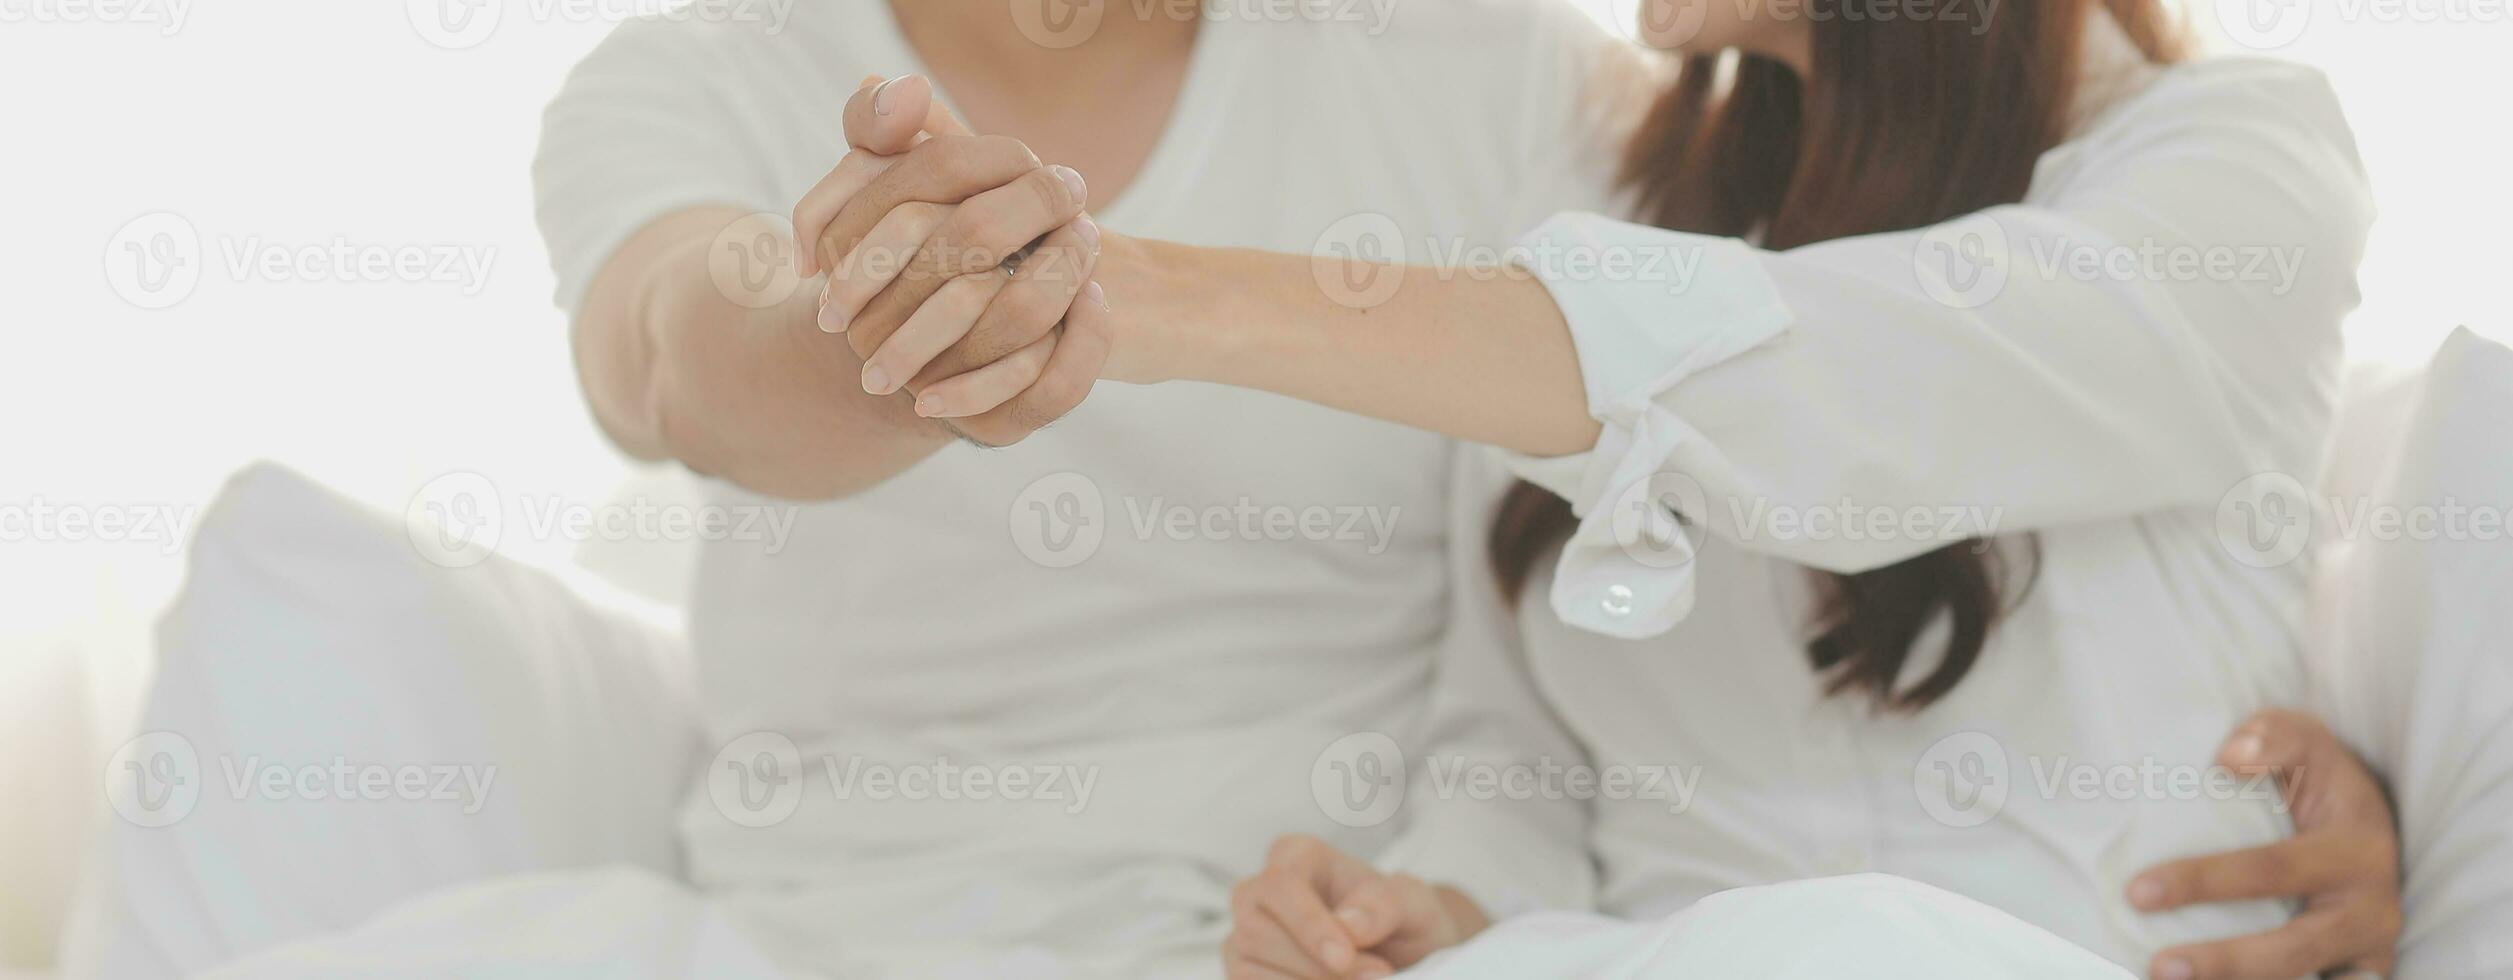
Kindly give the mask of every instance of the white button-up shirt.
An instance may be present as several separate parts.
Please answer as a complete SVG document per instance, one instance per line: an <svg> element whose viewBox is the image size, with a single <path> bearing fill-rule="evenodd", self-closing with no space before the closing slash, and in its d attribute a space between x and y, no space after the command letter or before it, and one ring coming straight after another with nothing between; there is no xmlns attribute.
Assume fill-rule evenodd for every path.
<svg viewBox="0 0 2513 980"><path fill-rule="evenodd" d="M1560 214L1521 239L1520 262L1544 282L1569 322L1601 438L1588 454L1510 461L1515 472L1568 498L1584 520L1560 561L1551 600L1562 620L1611 636L1663 634L1692 609L1692 552L1660 501L1717 536L1808 566L1846 572L1878 568L1983 532L1966 511L1995 512L2001 533L2216 505L2232 488L2263 471L2311 479L2334 392L2340 320L2357 302L2353 275L2372 210L2351 136L2326 82L2314 71L2276 61L2223 58L2172 68L2138 94L2093 112L2076 137L2044 155L2024 201L1930 228L1829 241L1783 252L1586 214ZM2106 17L2089 48L2116 64L2127 41Z"/></svg>
<svg viewBox="0 0 2513 980"><path fill-rule="evenodd" d="M2266 843L2290 829L2272 787L2227 782L2209 764L2233 726L2257 708L2300 700L2301 522L2304 488L2317 470L2370 202L2350 133L2325 79L2304 67L2247 58L2147 67L2108 19L2089 34L2090 69L2110 70L2070 139L2044 155L2023 201L1940 226L1776 250L1572 213L1527 235L1522 254L1567 315L1602 436L1590 452L1559 459L1507 458L1509 469L1570 499L1582 522L1519 610L1526 650L1452 654L1437 676L1436 728L1451 739L1418 754L1413 836L1392 863L1460 883L1501 911L1590 899L1616 915L1659 916L1724 888L1855 871L1885 871L1960 891L2133 967L2164 945L2270 929L2287 917L2277 903L2221 905L2147 916L2126 905L2127 880L2160 861ZM2027 531L2040 539L2039 574L1953 693L1916 714L1880 714L1858 695L1828 697L1804 650L1815 606L1811 572L1873 570L1961 540L1988 537L2013 550ZM1543 773L1588 766L1585 792L1563 777L1552 792L1479 794L1456 773L1487 767ZM1907 679L1933 668L1944 624L1920 639ZM1519 829L1508 847L1474 846L1460 827Z"/></svg>

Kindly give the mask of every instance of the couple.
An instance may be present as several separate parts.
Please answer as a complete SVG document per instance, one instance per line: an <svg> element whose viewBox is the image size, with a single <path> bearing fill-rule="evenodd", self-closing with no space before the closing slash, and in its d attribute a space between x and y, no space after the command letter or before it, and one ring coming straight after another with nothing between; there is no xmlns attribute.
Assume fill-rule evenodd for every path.
<svg viewBox="0 0 2513 980"><path fill-rule="evenodd" d="M1855 935L1859 909L1965 913L1959 894L2155 977L2272 977L2387 965L2398 919L2396 841L2379 786L2298 703L2302 566L2252 561L2218 533L2218 502L2255 471L2312 471L2369 209L2348 129L2318 76L2269 61L2187 59L2161 7L2137 0L2019 0L1984 23L1818 17L1729 4L1645 4L1643 53L1549 0L1398 5L1381 24L1109 3L1078 19L1054 0L829 0L768 35L746 25L653 21L625 26L580 66L548 113L535 184L589 403L622 448L710 475L725 498L810 500L787 550L710 543L689 600L703 714L719 745L769 731L812 759L1091 770L1089 802L864 798L807 763L801 806L765 826L695 798L682 819L690 877L785 968L826 973L1212 973L1249 977L1382 975L1482 935L1487 973L1582 973L1575 949L1678 951L1745 888L1873 870L1935 888L1851 878L1771 907L1812 937ZM1687 797L1589 791L1479 794L1421 782L1392 820L1342 819L1310 791L1340 738L1391 732L1416 771L1689 773ZM2305 265L2283 285L2172 268L2121 275L2102 256L2159 248L2175 254L2277 249ZM792 216L789 288L758 289L725 272L771 211ZM1384 539L1358 543L1305 516L1346 509L1385 516ZM1429 266L1334 258L1359 227ZM2283 792L2227 792L2211 766L2284 775ZM1202 534L1215 509L1286 517ZM1535 915L1594 908L1645 931Z"/></svg>

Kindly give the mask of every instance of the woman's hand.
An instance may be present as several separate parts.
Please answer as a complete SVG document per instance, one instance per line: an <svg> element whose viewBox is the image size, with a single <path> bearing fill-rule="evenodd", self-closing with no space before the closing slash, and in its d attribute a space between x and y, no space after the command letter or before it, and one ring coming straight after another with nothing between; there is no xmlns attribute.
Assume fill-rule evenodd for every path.
<svg viewBox="0 0 2513 980"><path fill-rule="evenodd" d="M932 103L930 86L915 76L863 86L844 112L847 137L855 150L795 206L795 238L814 244L800 261L803 273L829 272L819 315L823 330L842 334L865 363L861 386L875 396L905 390L917 394L916 410L985 445L1009 445L1071 410L1086 396L1108 358L1107 302L1089 277L1100 253L1100 231L1082 211L1088 188L1071 168L1045 167L1018 140L973 136L954 116Z"/></svg>
<svg viewBox="0 0 2513 980"><path fill-rule="evenodd" d="M1263 870L1232 889L1233 929L1221 948L1228 980L1279 980L1283 978L1377 978L1408 967L1439 950L1465 941L1489 925L1484 912L1460 892L1401 874L1388 874L1311 836L1289 835L1275 841Z"/></svg>
<svg viewBox="0 0 2513 980"><path fill-rule="evenodd" d="M2177 861L2148 870L2128 886L2132 905L2154 913L2194 904L2260 899L2299 899L2302 909L2285 925L2270 932L2166 950L2154 957L2149 974L2157 980L2222 980L2226 978L2280 978L2358 970L2385 977L2391 972L2403 920L2398 836L2389 798L2372 772L2319 719L2295 711L2260 711L2236 730L2219 753L2219 764L2240 775L2276 775L2293 816L2295 836L2255 849Z"/></svg>

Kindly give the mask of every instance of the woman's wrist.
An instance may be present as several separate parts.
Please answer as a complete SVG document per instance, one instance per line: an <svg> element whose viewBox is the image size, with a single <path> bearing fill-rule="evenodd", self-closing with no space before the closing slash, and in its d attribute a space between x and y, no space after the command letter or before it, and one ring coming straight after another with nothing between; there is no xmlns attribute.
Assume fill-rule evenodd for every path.
<svg viewBox="0 0 2513 980"><path fill-rule="evenodd" d="M1288 322L1279 311L1269 315L1266 309L1274 294L1259 263L1274 256L1237 250L1207 248L1108 233L1094 274L1109 302L1112 326L1111 351L1104 377L1134 383L1192 380L1228 381L1225 368L1265 336L1254 325Z"/></svg>

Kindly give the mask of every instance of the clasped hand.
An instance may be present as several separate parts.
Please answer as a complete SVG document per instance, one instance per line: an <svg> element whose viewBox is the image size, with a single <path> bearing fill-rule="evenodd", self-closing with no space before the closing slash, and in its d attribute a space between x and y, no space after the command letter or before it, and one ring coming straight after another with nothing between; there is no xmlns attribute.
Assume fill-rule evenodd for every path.
<svg viewBox="0 0 2513 980"><path fill-rule="evenodd" d="M1045 165L1018 139L976 135L932 97L931 87L918 76L868 80L845 106L844 128L851 151L794 206L793 221L801 275L828 274L818 318L822 330L842 333L864 364L862 383L868 394L912 393L917 415L938 420L972 442L1008 446L1076 408L1101 376L1110 352L1109 310L1104 294L1091 277L1101 251L1102 232L1086 213L1087 185L1072 168Z"/></svg>

